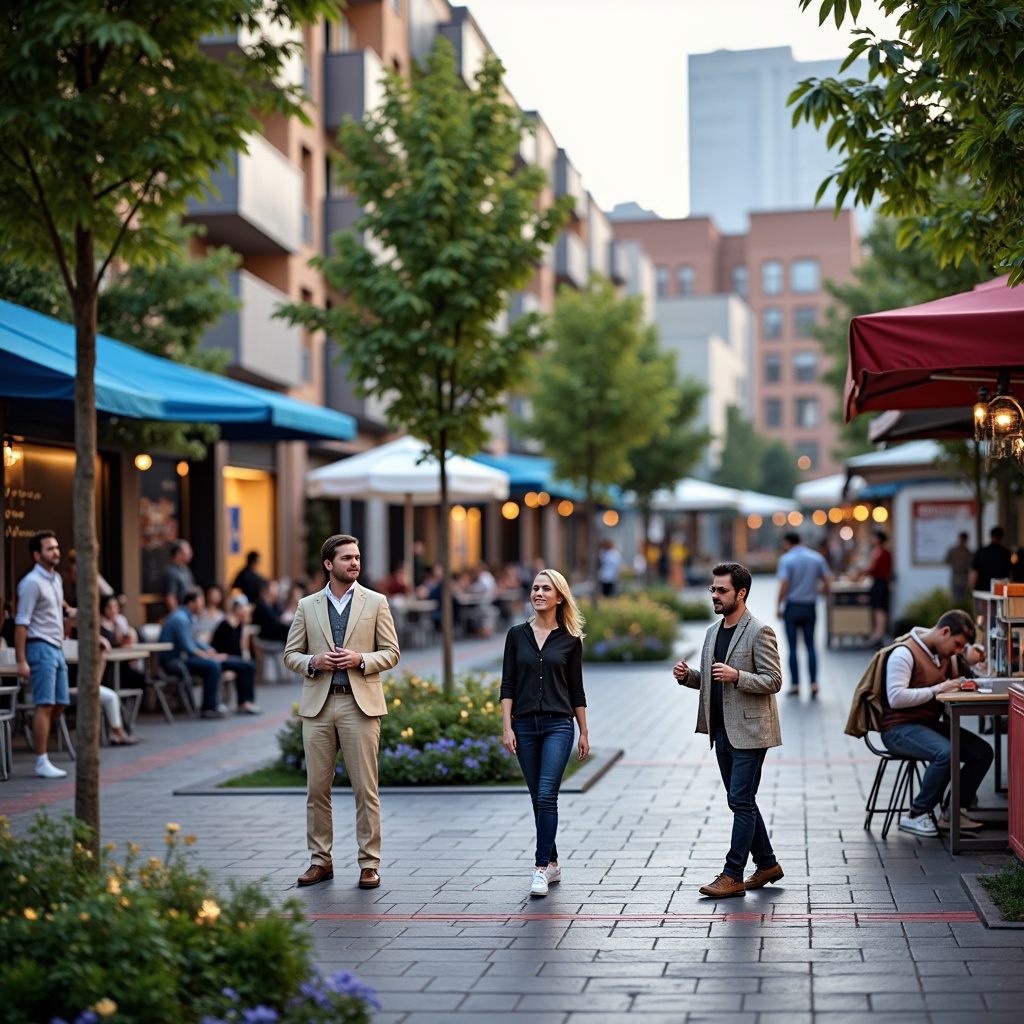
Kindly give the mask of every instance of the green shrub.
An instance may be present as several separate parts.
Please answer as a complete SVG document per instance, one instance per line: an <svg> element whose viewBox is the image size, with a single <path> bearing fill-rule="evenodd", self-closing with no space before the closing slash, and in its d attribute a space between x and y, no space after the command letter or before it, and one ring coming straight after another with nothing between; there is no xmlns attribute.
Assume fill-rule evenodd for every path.
<svg viewBox="0 0 1024 1024"><path fill-rule="evenodd" d="M658 661L670 658L678 627L678 617L667 607L654 601L644 593L602 600L596 605L590 604L585 607L587 637L584 642L583 656L586 661Z"/></svg>
<svg viewBox="0 0 1024 1024"><path fill-rule="evenodd" d="M679 589L666 585L645 588L641 593L645 595L653 602L668 608L682 621L705 621L713 618L713 609L709 600L697 600L685 598Z"/></svg>
<svg viewBox="0 0 1024 1024"><path fill-rule="evenodd" d="M991 876L979 876L979 881L986 888L1006 920L1019 922L1024 921L1024 862L1015 857L1001 871Z"/></svg>
<svg viewBox="0 0 1024 1024"><path fill-rule="evenodd" d="M929 627L935 624L942 614L953 608L960 608L974 615L973 599L969 596L957 602L953 602L951 590L939 587L927 592L904 606L899 617L895 619L892 627L893 635L900 636L915 626Z"/></svg>
<svg viewBox="0 0 1024 1024"><path fill-rule="evenodd" d="M296 900L276 908L264 888L252 883L231 885L226 893L216 891L206 873L191 866L182 848L194 842L194 837L180 837L178 825L167 824L166 857L143 860L132 843L122 864L114 861L112 845L104 849L97 865L86 845L87 830L69 817L63 824L39 817L25 837L16 840L0 817L0 986L3 1020L9 1024L41 1022L87 1024L101 1018L113 1024L217 1024L221 1019L275 1021L285 1024L367 1024L369 1005L377 1005L372 991L347 974L322 980L310 964L312 941Z"/></svg>
<svg viewBox="0 0 1024 1024"><path fill-rule="evenodd" d="M517 760L501 744L500 680L470 674L457 679L455 695L449 699L435 682L408 674L398 680L385 679L384 691L390 712L381 718L381 735L378 759L380 784L389 785L493 783L522 781ZM303 782L305 773L302 724L294 704L293 715L278 733L281 766L296 772L296 781ZM340 751L335 775L337 784L349 784Z"/></svg>

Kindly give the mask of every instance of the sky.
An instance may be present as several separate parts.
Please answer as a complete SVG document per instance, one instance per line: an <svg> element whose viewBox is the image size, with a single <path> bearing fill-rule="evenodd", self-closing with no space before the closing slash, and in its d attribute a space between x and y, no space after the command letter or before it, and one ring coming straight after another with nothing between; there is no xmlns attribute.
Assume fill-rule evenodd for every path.
<svg viewBox="0 0 1024 1024"><path fill-rule="evenodd" d="M832 20L818 26L818 0L802 12L797 0L453 0L466 6L506 69L506 84L523 110L538 111L583 178L583 183L604 210L632 200L666 218L688 215L687 126L687 55L723 49L738 50L789 45L799 61L845 57L851 36L849 26L838 32ZM896 21L883 18L871 0L865 0L858 24L894 38Z"/></svg>

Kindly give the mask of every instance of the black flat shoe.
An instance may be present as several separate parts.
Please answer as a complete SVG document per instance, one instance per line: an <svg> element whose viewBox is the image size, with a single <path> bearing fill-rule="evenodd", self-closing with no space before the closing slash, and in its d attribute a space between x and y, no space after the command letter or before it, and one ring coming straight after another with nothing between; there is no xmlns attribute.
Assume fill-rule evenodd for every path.
<svg viewBox="0 0 1024 1024"><path fill-rule="evenodd" d="M818 686L814 685L816 686L812 686L811 692L811 696L812 700L816 700L818 696L819 690Z"/></svg>
<svg viewBox="0 0 1024 1024"><path fill-rule="evenodd" d="M793 697L794 696L799 697L800 692L799 688L793 687L787 692L787 696Z"/></svg>

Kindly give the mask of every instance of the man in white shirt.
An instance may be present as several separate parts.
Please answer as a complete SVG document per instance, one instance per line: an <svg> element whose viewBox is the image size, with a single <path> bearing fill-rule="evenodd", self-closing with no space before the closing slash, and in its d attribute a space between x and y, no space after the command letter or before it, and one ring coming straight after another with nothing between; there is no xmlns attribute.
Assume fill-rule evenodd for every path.
<svg viewBox="0 0 1024 1024"><path fill-rule="evenodd" d="M51 728L70 703L68 670L63 651L64 629L64 605L63 582L56 570L60 562L60 546L53 531L39 531L30 538L28 547L35 564L18 584L14 635L18 678L31 682L34 707L32 722L33 747L37 755L35 774L41 778L55 779L64 778L68 773L50 763L47 751Z"/></svg>
<svg viewBox="0 0 1024 1024"><path fill-rule="evenodd" d="M945 613L931 629L914 627L909 640L893 650L886 663L886 705L881 724L881 740L892 753L928 762L920 788L913 798L909 813L900 816L899 829L920 836L936 836L938 831L930 816L934 807L942 801L951 776L950 725L942 717L942 706L936 698L939 694L959 689L962 670L960 658L968 665L977 664L985 655L975 643L976 630L971 615L955 608ZM969 806L993 760L993 748L983 739L970 731L961 731L960 750L963 766L961 773L961 797L964 807ZM970 819L961 807L960 829L977 831L982 825ZM939 820L938 827L949 829L949 810Z"/></svg>

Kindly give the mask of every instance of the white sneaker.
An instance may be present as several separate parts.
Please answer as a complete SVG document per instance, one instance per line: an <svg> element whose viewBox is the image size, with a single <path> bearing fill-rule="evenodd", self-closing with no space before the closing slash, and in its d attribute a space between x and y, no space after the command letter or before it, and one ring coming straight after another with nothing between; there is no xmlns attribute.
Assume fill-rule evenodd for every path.
<svg viewBox="0 0 1024 1024"><path fill-rule="evenodd" d="M531 897L545 897L548 893L548 880L546 870L537 868L534 873L531 884L530 891Z"/></svg>
<svg viewBox="0 0 1024 1024"><path fill-rule="evenodd" d="M560 882L560 866L556 863L550 863L545 870L545 875L549 885Z"/></svg>
<svg viewBox="0 0 1024 1024"><path fill-rule="evenodd" d="M60 769L47 760L41 764L36 764L35 773L37 777L53 779L65 778L68 774L65 770Z"/></svg>
<svg viewBox="0 0 1024 1024"><path fill-rule="evenodd" d="M899 830L925 837L934 837L938 835L938 830L928 814L922 814L916 817L912 817L908 814L901 814L899 822Z"/></svg>

